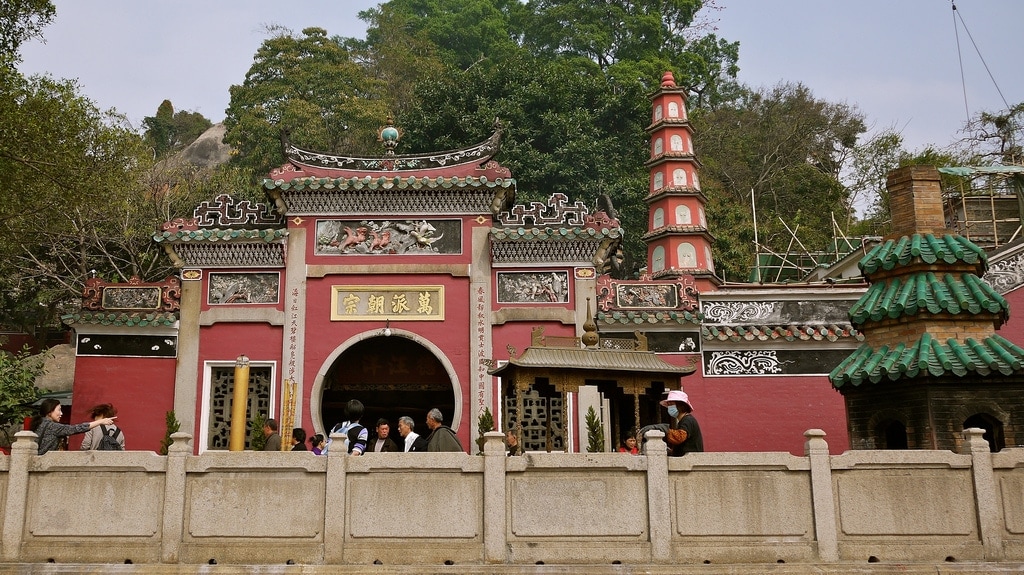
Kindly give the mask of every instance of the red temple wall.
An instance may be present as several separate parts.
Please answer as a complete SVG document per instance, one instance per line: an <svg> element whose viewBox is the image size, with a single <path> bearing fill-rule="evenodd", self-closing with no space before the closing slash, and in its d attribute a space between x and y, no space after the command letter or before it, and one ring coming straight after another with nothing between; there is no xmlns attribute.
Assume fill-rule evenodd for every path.
<svg viewBox="0 0 1024 575"><path fill-rule="evenodd" d="M173 409L174 382L176 361L172 358L153 358L78 356L76 365L74 395L70 423L75 424L92 420L88 412L96 405L109 402L118 410L117 425L122 429L128 449L158 451L166 430L164 415ZM69 449L76 450L80 448L83 436L79 434L69 437Z"/></svg>

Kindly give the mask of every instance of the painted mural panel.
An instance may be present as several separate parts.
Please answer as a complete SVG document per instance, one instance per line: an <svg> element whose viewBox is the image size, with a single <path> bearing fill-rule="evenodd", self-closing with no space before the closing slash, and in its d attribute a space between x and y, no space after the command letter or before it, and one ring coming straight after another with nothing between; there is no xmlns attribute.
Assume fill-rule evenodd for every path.
<svg viewBox="0 0 1024 575"><path fill-rule="evenodd" d="M315 255L449 255L462 253L462 240L461 219L445 220L317 220Z"/></svg>
<svg viewBox="0 0 1024 575"><path fill-rule="evenodd" d="M444 319L444 286L393 286L371 285L349 285L347 286L332 286L333 293L331 317L331 321L356 321L398 319L405 321L439 321Z"/></svg>
<svg viewBox="0 0 1024 575"><path fill-rule="evenodd" d="M704 372L705 376L782 375L826 375L851 354L851 349L782 349L778 350L742 350L704 351L703 356Z"/></svg>
<svg viewBox="0 0 1024 575"><path fill-rule="evenodd" d="M102 290L102 308L108 310L155 310L160 308L161 302L161 287L125 287L105 286Z"/></svg>
<svg viewBox="0 0 1024 575"><path fill-rule="evenodd" d="M238 304L275 304L279 302L280 274L276 273L213 273L209 274L208 304L213 305Z"/></svg>
<svg viewBox="0 0 1024 575"><path fill-rule="evenodd" d="M550 272L530 272L526 273L514 272L510 273L498 272L497 277L497 299L499 303L527 303L531 304L550 303L569 303L569 284L567 271L552 271Z"/></svg>

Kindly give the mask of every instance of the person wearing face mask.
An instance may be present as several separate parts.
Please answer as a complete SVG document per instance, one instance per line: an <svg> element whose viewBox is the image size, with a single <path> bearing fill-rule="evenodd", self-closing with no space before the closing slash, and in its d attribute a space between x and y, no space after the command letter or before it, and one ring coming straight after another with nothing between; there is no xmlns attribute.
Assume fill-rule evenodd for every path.
<svg viewBox="0 0 1024 575"><path fill-rule="evenodd" d="M686 393L680 390L671 390L666 399L659 403L666 408L671 419L665 441L669 444L669 456L681 456L687 453L704 451L702 435L698 422L692 413L692 407Z"/></svg>
<svg viewBox="0 0 1024 575"><path fill-rule="evenodd" d="M648 425L640 430L639 436L643 439L647 431L658 430L665 433L665 440L668 445L668 456L681 456L687 453L704 451L702 435L698 422L692 414L692 407L686 393L680 390L672 390L660 404L667 408L671 421L667 424Z"/></svg>

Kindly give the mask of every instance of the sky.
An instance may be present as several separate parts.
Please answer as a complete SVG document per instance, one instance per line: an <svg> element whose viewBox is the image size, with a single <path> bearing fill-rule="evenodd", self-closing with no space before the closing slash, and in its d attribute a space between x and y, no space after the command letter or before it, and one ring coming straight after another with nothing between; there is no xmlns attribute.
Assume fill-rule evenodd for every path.
<svg viewBox="0 0 1024 575"><path fill-rule="evenodd" d="M716 10L705 12L720 37L740 42L739 81L755 87L771 87L783 81L804 83L819 99L855 105L866 117L870 132L893 127L903 134L906 149L918 150L929 144L943 147L956 140L967 117L982 111L1000 111L1024 100L1024 79L1018 58L1024 53L1024 0L956 0L957 19L950 0L715 0ZM56 20L43 30L45 42L32 42L22 47L22 73L48 73L58 78L78 79L82 93L104 109L115 108L137 128L168 98L177 110L196 111L216 122L222 120L229 101L229 86L242 83L269 25L280 25L298 32L309 26L323 27L331 35L364 37L366 24L357 18L358 12L377 5L379 0L56 0Z"/></svg>

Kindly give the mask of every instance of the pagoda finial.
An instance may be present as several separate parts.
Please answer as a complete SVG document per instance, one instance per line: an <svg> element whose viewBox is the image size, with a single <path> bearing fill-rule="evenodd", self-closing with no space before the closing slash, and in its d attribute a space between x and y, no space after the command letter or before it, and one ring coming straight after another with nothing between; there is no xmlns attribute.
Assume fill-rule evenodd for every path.
<svg viewBox="0 0 1024 575"><path fill-rule="evenodd" d="M590 298L588 296L587 301L587 318L582 327L584 331L581 340L584 345L589 348L595 348L599 341L596 323L593 318Z"/></svg>
<svg viewBox="0 0 1024 575"><path fill-rule="evenodd" d="M674 80L673 73L670 71L666 71L663 75L661 82L661 88L669 88L676 87L676 84Z"/></svg>
<svg viewBox="0 0 1024 575"><path fill-rule="evenodd" d="M380 129L378 140L381 141L385 149L385 156L393 156L396 147L401 136L400 132L394 125L393 117L389 115L386 120L386 125Z"/></svg>

